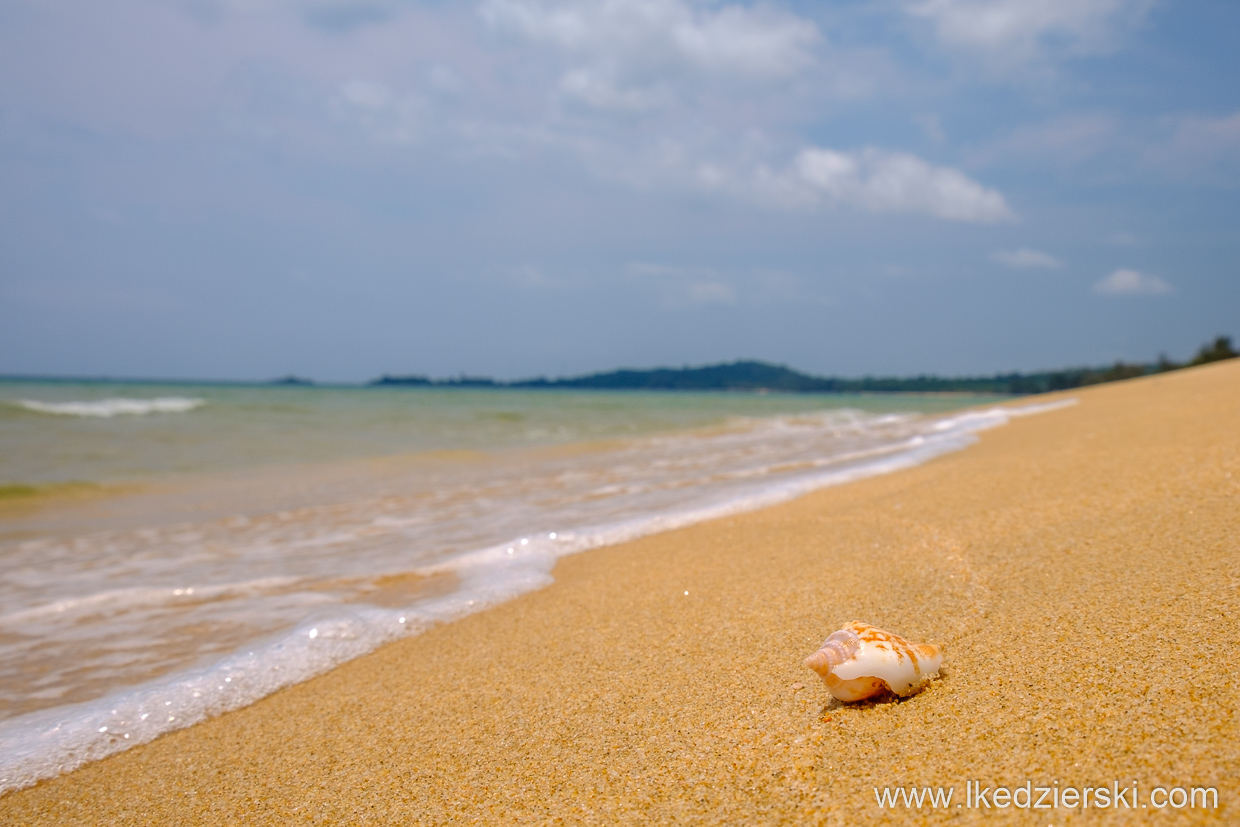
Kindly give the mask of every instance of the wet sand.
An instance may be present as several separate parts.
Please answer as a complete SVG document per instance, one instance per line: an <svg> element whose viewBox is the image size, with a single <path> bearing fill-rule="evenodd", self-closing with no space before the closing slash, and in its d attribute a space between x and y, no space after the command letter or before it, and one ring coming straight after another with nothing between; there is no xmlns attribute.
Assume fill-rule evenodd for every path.
<svg viewBox="0 0 1240 827"><path fill-rule="evenodd" d="M918 823L1124 824L1237 823L1240 811L1240 360L1072 393L1080 403L986 432L978 445L904 472L822 491L783 505L564 559L552 587L397 644L227 715L0 799L0 824L381 824ZM945 647L943 676L912 697L841 706L800 662L828 633L852 619ZM983 786L1132 789L1117 806L1031 810L968 807L972 780ZM906 785L953 788L948 809L880 809L873 790ZM1154 787L1216 787L1219 809L1148 806Z"/></svg>

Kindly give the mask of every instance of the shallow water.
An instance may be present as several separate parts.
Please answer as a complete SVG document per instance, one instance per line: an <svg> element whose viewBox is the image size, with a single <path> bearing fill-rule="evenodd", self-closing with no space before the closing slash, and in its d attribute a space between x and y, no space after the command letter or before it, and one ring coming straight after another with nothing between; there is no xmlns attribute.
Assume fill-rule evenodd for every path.
<svg viewBox="0 0 1240 827"><path fill-rule="evenodd" d="M477 389L194 385L0 381L0 483L149 480L154 477L255 468L260 466L430 452L576 443L680 431L723 423L732 417L765 417L843 408L871 411L937 412L955 409L997 397L822 396L773 394L596 392Z"/></svg>
<svg viewBox="0 0 1240 827"><path fill-rule="evenodd" d="M808 490L910 465L969 443L974 432L1006 421L998 411L943 415L913 411L986 401L978 398L788 396L369 389L57 385L0 385L0 480L35 484L75 479L142 485L139 491L29 509L4 521L0 544L0 727L0 789L12 787L252 700L404 635L544 585L558 556L790 498Z"/></svg>

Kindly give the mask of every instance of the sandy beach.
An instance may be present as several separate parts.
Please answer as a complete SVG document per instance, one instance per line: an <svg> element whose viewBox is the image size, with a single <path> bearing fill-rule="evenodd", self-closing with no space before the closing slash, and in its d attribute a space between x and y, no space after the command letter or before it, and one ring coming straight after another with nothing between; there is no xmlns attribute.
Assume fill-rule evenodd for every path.
<svg viewBox="0 0 1240 827"><path fill-rule="evenodd" d="M910 470L814 493L791 503L561 560L551 587L386 648L247 707L0 799L0 822L7 824L718 824L1023 823L1036 824L1236 823L1240 816L1240 440L1240 360L1073 392L1074 406L1020 419L983 435L979 444ZM832 630L858 619L945 649L943 676L912 697L842 706L801 662ZM1042 809L974 805L974 788L1024 787L1107 790L1110 804ZM914 786L953 790L947 808L880 807L874 790ZM1218 806L1176 806L1175 789L1216 788Z"/></svg>

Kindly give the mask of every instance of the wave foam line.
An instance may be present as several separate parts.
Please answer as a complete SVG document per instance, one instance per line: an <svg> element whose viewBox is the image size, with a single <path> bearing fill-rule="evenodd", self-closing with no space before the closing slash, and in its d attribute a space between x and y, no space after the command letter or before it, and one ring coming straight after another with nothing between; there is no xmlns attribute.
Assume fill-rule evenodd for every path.
<svg viewBox="0 0 1240 827"><path fill-rule="evenodd" d="M14 400L16 405L29 411L51 415L108 418L126 415L138 416L156 413L182 413L191 411L206 404L205 398L163 397L140 399L119 397L89 401L47 402L25 399Z"/></svg>
<svg viewBox="0 0 1240 827"><path fill-rule="evenodd" d="M1075 398L1053 402L966 412L939 420L929 434L908 441L906 450L763 487L754 492L691 508L568 532L553 532L503 543L457 557L451 561L418 569L416 574L456 573L462 582L456 592L399 610L360 608L331 610L262 645L250 646L210 666L183 672L96 700L35 712L0 723L0 795L57 775L251 703L278 690L309 679L396 640L479 611L551 584L554 564L561 557L792 500L812 491L905 469L973 444L977 433L1007 423L1011 418L1046 412L1075 404Z"/></svg>
<svg viewBox="0 0 1240 827"><path fill-rule="evenodd" d="M65 598L0 615L0 627L19 627L51 617L73 617L79 620L97 613L174 605L180 603L201 602L242 595L252 595L288 587L299 582L299 577L268 577L249 581L228 583L213 586L179 587L174 586L112 589L74 598Z"/></svg>

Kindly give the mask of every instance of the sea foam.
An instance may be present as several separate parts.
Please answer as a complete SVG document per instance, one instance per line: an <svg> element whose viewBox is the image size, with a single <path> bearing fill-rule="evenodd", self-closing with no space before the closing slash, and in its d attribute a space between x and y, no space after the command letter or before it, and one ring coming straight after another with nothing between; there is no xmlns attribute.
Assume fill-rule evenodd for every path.
<svg viewBox="0 0 1240 827"><path fill-rule="evenodd" d="M142 399L117 397L98 400L58 402L48 402L26 399L15 400L14 404L29 411L46 414L64 416L111 418L118 416L138 416L159 413L182 413L192 411L207 403L203 398L161 397Z"/></svg>
<svg viewBox="0 0 1240 827"><path fill-rule="evenodd" d="M932 420L931 425L881 445L817 460L810 457L793 477L767 481L699 501L590 526L535 533L420 566L411 573L424 576L452 573L460 584L453 592L397 609L352 605L326 608L287 631L246 646L208 666L186 670L93 700L30 713L0 722L0 793L29 785L255 701L275 691L306 680L388 643L550 585L552 568L560 557L786 501L815 490L911 467L974 442L978 432L1004 424L1012 417L1040 413L1075 403L1070 399L1056 402L968 411ZM43 606L9 616L31 622L56 607ZM146 595L111 595L107 599L146 602ZM789 428L788 419L769 423L769 428Z"/></svg>

